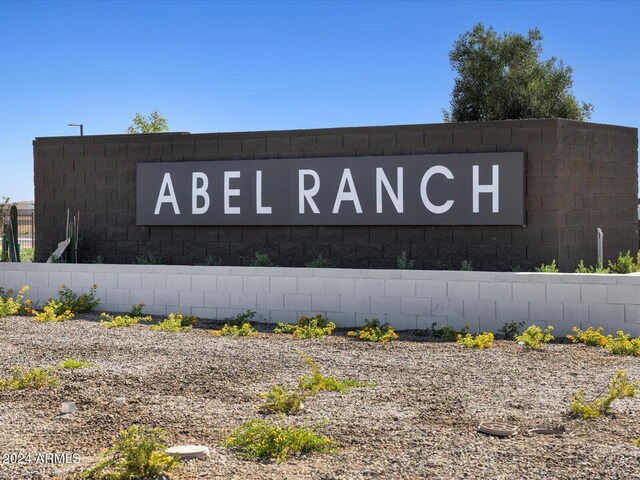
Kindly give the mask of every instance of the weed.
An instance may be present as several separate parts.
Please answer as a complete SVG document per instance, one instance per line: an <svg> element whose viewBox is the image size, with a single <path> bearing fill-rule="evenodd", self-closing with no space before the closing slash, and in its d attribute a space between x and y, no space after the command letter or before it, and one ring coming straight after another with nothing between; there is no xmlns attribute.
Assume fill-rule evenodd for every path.
<svg viewBox="0 0 640 480"><path fill-rule="evenodd" d="M72 319L75 315L68 309L64 311L62 302L50 299L44 307L42 312L33 311L36 321L41 322L59 322Z"/></svg>
<svg viewBox="0 0 640 480"><path fill-rule="evenodd" d="M301 316L297 324L288 324L279 322L273 333L284 333L291 334L296 338L302 339L315 338L327 335L331 335L336 326L333 322L328 322L327 318L320 315L312 317Z"/></svg>
<svg viewBox="0 0 640 480"><path fill-rule="evenodd" d="M330 265L328 261L324 258L323 258L322 254L319 254L317 258L311 261L306 263L305 266L308 268L330 268Z"/></svg>
<svg viewBox="0 0 640 480"><path fill-rule="evenodd" d="M287 392L282 386L277 385L272 387L268 393L260 393L260 397L265 401L258 409L260 411L266 413L279 413L288 414L300 412L304 406L302 402L304 398L301 394L295 391L291 391Z"/></svg>
<svg viewBox="0 0 640 480"><path fill-rule="evenodd" d="M158 325L151 326L151 330L158 331L176 332L189 330L197 324L198 318L195 316L184 317L181 313L171 313Z"/></svg>
<svg viewBox="0 0 640 480"><path fill-rule="evenodd" d="M138 324L142 320L146 321L150 321L153 319L149 316L143 317L133 317L129 315L123 315L113 316L106 313L102 313L100 323L108 328L114 328L129 327Z"/></svg>
<svg viewBox="0 0 640 480"><path fill-rule="evenodd" d="M397 269L404 270L409 270L413 269L414 265L414 262L407 257L407 255L406 251L402 251L397 257L396 261Z"/></svg>
<svg viewBox="0 0 640 480"><path fill-rule="evenodd" d="M256 336L260 333L252 327L250 323L246 323L240 326L235 325L225 324L222 329L218 330L214 330L210 333L214 336Z"/></svg>
<svg viewBox="0 0 640 480"><path fill-rule="evenodd" d="M64 285L61 286L58 292L58 299L49 299L44 308L49 306L57 316L64 314L68 311L74 314L90 312L100 301L96 296L97 285L95 284L90 288L89 293L84 293L79 295L73 292L71 289Z"/></svg>
<svg viewBox="0 0 640 480"><path fill-rule="evenodd" d="M474 269L472 265L472 262L467 260L463 260L461 264L461 266L460 270L465 271L473 271Z"/></svg>
<svg viewBox="0 0 640 480"><path fill-rule="evenodd" d="M465 325L459 332L453 328L443 325L438 329L435 328L438 323L434 322L431 327L431 333L434 338L438 338L448 342L457 341L458 335L466 335L468 332L470 327L470 323L465 324Z"/></svg>
<svg viewBox="0 0 640 480"><path fill-rule="evenodd" d="M72 358L68 358L60 362L55 368L60 369L76 369L88 367L94 367L95 365L91 363L76 359Z"/></svg>
<svg viewBox="0 0 640 480"><path fill-rule="evenodd" d="M609 268L612 273L623 274L638 272L640 271L640 250L637 254L636 258L634 258L628 250L624 255L620 252L615 263L610 260L609 259L608 264Z"/></svg>
<svg viewBox="0 0 640 480"><path fill-rule="evenodd" d="M198 266L219 266L222 264L222 260L219 258L214 258L214 257L210 255L206 257L204 261L198 264Z"/></svg>
<svg viewBox="0 0 640 480"><path fill-rule="evenodd" d="M313 396L320 391L335 391L348 394L349 388L365 387L372 386L373 384L357 381L350 379L338 379L331 377L324 376L320 371L319 367L311 357L299 352L300 355L308 367L310 375L306 375L300 378L298 387L302 390L309 390Z"/></svg>
<svg viewBox="0 0 640 480"><path fill-rule="evenodd" d="M440 261L439 260L437 269L440 270L454 270L454 267L451 261Z"/></svg>
<svg viewBox="0 0 640 480"><path fill-rule="evenodd" d="M573 327L572 330L575 335L567 335L567 338L572 341L573 344L582 343L590 346L605 347L609 341L610 337L602 335L603 327L600 327L596 330L590 327L583 331L577 327Z"/></svg>
<svg viewBox="0 0 640 480"><path fill-rule="evenodd" d="M155 255L153 252L149 252L145 255L136 257L133 263L140 265L159 265L163 264L163 259L159 256Z"/></svg>
<svg viewBox="0 0 640 480"><path fill-rule="evenodd" d="M121 480L167 478L163 475L170 470L180 465L180 462L173 457L165 453L164 432L159 429L147 429L143 426L134 425L126 430L120 430L119 436L113 438L112 445L101 454L102 459L98 465L84 472L81 477L97 480Z"/></svg>
<svg viewBox="0 0 640 480"><path fill-rule="evenodd" d="M526 349L541 350L543 345L553 340L554 337L551 333L555 327L547 326L544 331L539 327L535 325L532 325L525 330L521 335L516 336L516 340L523 343Z"/></svg>
<svg viewBox="0 0 640 480"><path fill-rule="evenodd" d="M387 343L398 338L398 336L394 331L391 326L387 323L381 325L378 319L374 319L366 322L364 328L353 331L350 331L346 334L367 341Z"/></svg>
<svg viewBox="0 0 640 480"><path fill-rule="evenodd" d="M38 367L28 370L22 367L11 368L11 374L9 378L5 379L0 379L0 391L5 390L39 389L49 387L54 387L58 385L59 381L57 376L52 369L45 369Z"/></svg>
<svg viewBox="0 0 640 480"><path fill-rule="evenodd" d="M34 258L34 248L25 248L20 250L20 260L22 263L26 263L33 262Z"/></svg>
<svg viewBox="0 0 640 480"><path fill-rule="evenodd" d="M554 273L559 273L559 270L556 265L556 261L554 258L550 265L549 263L548 265L543 263L539 267L535 267L535 272Z"/></svg>
<svg viewBox="0 0 640 480"><path fill-rule="evenodd" d="M516 266L512 266L511 269L512 272L517 273L521 271L521 266L519 265L514 265Z"/></svg>
<svg viewBox="0 0 640 480"><path fill-rule="evenodd" d="M260 253L256 253L254 258L250 264L250 266L261 267L272 267L276 266L270 259L268 255Z"/></svg>
<svg viewBox="0 0 640 480"><path fill-rule="evenodd" d="M574 273L588 273L595 274L593 273L602 274L606 274L610 273L610 268L603 268L602 264L598 263L594 266L586 266L583 260L580 261Z"/></svg>
<svg viewBox="0 0 640 480"><path fill-rule="evenodd" d="M640 447L640 438L636 440L631 443L633 446Z"/></svg>
<svg viewBox="0 0 640 480"><path fill-rule="evenodd" d="M525 324L523 321L519 322L511 321L512 322L505 323L503 327L502 327L497 331L504 336L505 340L514 340L519 333L521 329Z"/></svg>
<svg viewBox="0 0 640 480"><path fill-rule="evenodd" d="M20 314L27 314L32 312L32 304L31 300L27 300L22 303L25 294L29 289L28 285L23 287L15 298L15 299L10 296L15 292L9 290L5 293L4 289L0 288L0 318Z"/></svg>
<svg viewBox="0 0 640 480"><path fill-rule="evenodd" d="M326 437L315 433L318 427L310 428L290 426L284 428L261 419L254 419L246 422L232 431L230 435L224 441L223 446L233 450L240 456L246 459L273 458L279 463L286 460L287 455L293 455L314 452L330 453L336 451L336 444Z"/></svg>
<svg viewBox="0 0 640 480"><path fill-rule="evenodd" d="M630 339L630 335L625 333L621 330L616 332L617 337L613 337L609 336L606 348L612 353L618 355L640 355L640 338L636 338Z"/></svg>
<svg viewBox="0 0 640 480"><path fill-rule="evenodd" d="M151 318L145 316L142 310L144 310L143 309L145 305L144 303L139 303L141 304L136 304L132 305L131 310L124 315L131 317L144 319Z"/></svg>
<svg viewBox="0 0 640 480"><path fill-rule="evenodd" d="M468 348L477 348L481 350L492 347L494 340L494 335L491 333L484 332L481 334L477 334L475 337L471 334L467 334L464 336L458 334L457 343L464 346Z"/></svg>
<svg viewBox="0 0 640 480"><path fill-rule="evenodd" d="M591 419L610 412L612 402L626 397L635 397L640 387L640 381L629 385L626 370L620 370L615 373L613 378L607 386L608 394L601 393L595 399L590 402L585 401L585 393L583 389L579 389L574 395L570 407L573 412L585 419Z"/></svg>

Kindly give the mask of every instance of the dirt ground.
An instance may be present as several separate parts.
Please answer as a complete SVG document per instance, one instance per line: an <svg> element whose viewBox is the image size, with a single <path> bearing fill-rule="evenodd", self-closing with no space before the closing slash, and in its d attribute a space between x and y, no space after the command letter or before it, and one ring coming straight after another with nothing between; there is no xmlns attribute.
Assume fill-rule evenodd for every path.
<svg viewBox="0 0 640 480"><path fill-rule="evenodd" d="M498 341L492 350L478 351L402 333L399 341L386 345L359 342L340 332L322 339L302 340L270 333L272 326L263 326L258 338L212 337L208 327L181 333L152 332L147 325L115 329L102 327L95 316L83 316L68 322L44 325L25 317L0 318L1 377L8 376L11 366L48 367L70 356L92 362L97 367L60 371L60 387L40 390L0 392L0 479L60 478L92 466L117 431L136 423L165 429L169 445L192 443L210 446L210 459L191 462L171 475L175 479L262 478L364 479L369 478L616 479L640 479L640 449L629 444L640 436L640 397L614 403L615 415L588 421L570 418L568 407L574 390L584 386L588 399L599 392L618 369L627 369L630 379L640 379L640 358L616 357L605 351L579 345L553 344L543 352L528 352L514 342ZM258 417L259 394L277 383L293 387L306 370L297 349L316 359L325 374L377 383L374 387L355 389L349 394L323 392L306 400L306 413L282 421L298 425L313 425L328 420L318 431L339 443L338 453L292 457L284 463L246 461L220 446L226 434L246 420ZM519 427L518 436L502 439L476 432L480 422L488 420L510 421ZM566 427L564 437L529 435L528 428ZM62 400L74 400L79 410L66 416L58 414ZM11 451L33 456L30 464L12 462ZM45 463L37 454L58 454L56 462ZM114 403L115 397L127 397L125 405ZM67 463L59 463L62 454L67 454Z"/></svg>

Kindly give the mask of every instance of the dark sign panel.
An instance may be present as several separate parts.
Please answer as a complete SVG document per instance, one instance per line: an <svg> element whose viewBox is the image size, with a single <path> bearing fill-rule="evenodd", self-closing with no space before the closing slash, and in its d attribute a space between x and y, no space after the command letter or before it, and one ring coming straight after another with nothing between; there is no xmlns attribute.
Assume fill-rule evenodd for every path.
<svg viewBox="0 0 640 480"><path fill-rule="evenodd" d="M434 155L411 155L359 157L141 163L137 167L137 225L521 225L525 223L525 177L524 152Z"/></svg>

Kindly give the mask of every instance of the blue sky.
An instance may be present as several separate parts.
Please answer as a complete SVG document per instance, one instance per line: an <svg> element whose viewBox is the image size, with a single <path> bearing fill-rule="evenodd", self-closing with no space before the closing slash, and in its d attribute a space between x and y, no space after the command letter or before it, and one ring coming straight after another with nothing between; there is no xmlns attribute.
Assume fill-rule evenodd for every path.
<svg viewBox="0 0 640 480"><path fill-rule="evenodd" d="M146 114L156 109L168 118L171 131L207 132L424 123L441 122L441 109L447 107L454 77L447 56L456 38L479 21L498 30L524 33L537 26L543 34L543 59L556 55L574 68L574 94L595 105L594 122L640 127L640 51L638 47L639 2L269 2L0 2L0 195L19 200L33 199L32 140L38 136L70 135L79 132L67 123L84 122L85 134L123 133L137 111Z"/></svg>

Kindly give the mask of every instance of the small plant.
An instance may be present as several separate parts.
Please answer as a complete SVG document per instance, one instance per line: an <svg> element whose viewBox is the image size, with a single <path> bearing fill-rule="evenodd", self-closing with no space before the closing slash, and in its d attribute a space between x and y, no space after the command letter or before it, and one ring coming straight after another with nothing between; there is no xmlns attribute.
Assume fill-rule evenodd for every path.
<svg viewBox="0 0 640 480"><path fill-rule="evenodd" d="M202 266L219 266L222 264L222 260L219 258L214 258L214 257L210 255L206 257L204 261L197 265Z"/></svg>
<svg viewBox="0 0 640 480"><path fill-rule="evenodd" d="M252 310L248 310L237 315L233 319L229 319L222 329L218 330L214 330L210 333L215 336L257 336L258 332L251 326L250 322L256 314L256 312Z"/></svg>
<svg viewBox="0 0 640 480"><path fill-rule="evenodd" d="M612 273L623 274L638 272L640 271L640 250L637 254L636 259L632 256L630 251L627 251L624 255L620 252L615 263L614 263L609 260L608 263L609 268Z"/></svg>
<svg viewBox="0 0 640 480"><path fill-rule="evenodd" d="M398 336L394 331L391 326L387 323L381 325L378 319L374 319L366 322L364 328L353 331L349 331L347 335L351 336L367 341L387 343L398 338Z"/></svg>
<svg viewBox="0 0 640 480"><path fill-rule="evenodd" d="M304 398L301 394L295 391L291 391L287 392L282 386L277 385L272 387L268 393L260 393L260 397L265 401L258 409L260 411L266 413L276 413L289 414L301 412L303 406L302 402Z"/></svg>
<svg viewBox="0 0 640 480"><path fill-rule="evenodd" d="M100 301L96 296L97 285L95 284L90 288L89 293L84 293L80 295L74 293L71 289L64 285L61 286L58 292L58 299L49 299L44 308L48 306L52 307L56 315L62 315L68 311L74 314L90 312Z"/></svg>
<svg viewBox="0 0 640 480"><path fill-rule="evenodd" d="M590 346L601 347L605 347L609 341L610 337L602 335L603 327L600 327L596 330L589 326L586 330L582 330L577 327L573 327L572 330L575 335L567 335L567 338L572 341L573 344L582 343Z"/></svg>
<svg viewBox="0 0 640 480"><path fill-rule="evenodd" d="M434 322L431 327L431 331L432 337L441 339L448 342L457 341L458 335L465 336L468 332L470 327L470 323L465 324L465 325L459 332L453 328L443 325L438 329L435 328L438 323Z"/></svg>
<svg viewBox="0 0 640 480"><path fill-rule="evenodd" d="M618 370L607 386L608 394L601 393L593 400L588 403L585 399L585 393L583 389L579 389L574 395L573 399L570 405L571 410L577 415L585 419L591 419L610 412L611 406L614 400L630 397L635 397L640 387L640 381L629 385L626 370Z"/></svg>
<svg viewBox="0 0 640 480"><path fill-rule="evenodd" d="M609 336L606 348L612 353L618 355L624 355L631 356L640 355L640 338L636 338L630 339L630 335L625 333L621 330L616 332L617 337L613 337Z"/></svg>
<svg viewBox="0 0 640 480"><path fill-rule="evenodd" d="M437 269L440 270L454 270L454 267L452 262L450 261L440 261L439 260Z"/></svg>
<svg viewBox="0 0 640 480"><path fill-rule="evenodd" d="M256 253L255 256L250 265L252 266L259 267L271 267L276 266L270 259L268 255L260 253Z"/></svg>
<svg viewBox="0 0 640 480"><path fill-rule="evenodd" d="M475 337L471 334L466 334L465 336L459 335L456 343L468 348L477 348L481 350L492 347L494 340L494 335L491 333L484 332L481 334L477 334Z"/></svg>
<svg viewBox="0 0 640 480"><path fill-rule="evenodd" d="M34 258L34 249L32 248L25 248L20 250L20 261L23 263L33 262ZM25 235L28 235L28 232L26 232Z"/></svg>
<svg viewBox="0 0 640 480"><path fill-rule="evenodd" d="M326 437L315 433L317 427L311 429L307 428L291 426L284 428L261 419L254 419L246 422L232 431L230 435L226 437L223 446L233 450L240 456L250 460L254 459L273 458L279 463L286 460L287 455L292 455L316 452L330 453L336 451L336 444Z"/></svg>
<svg viewBox="0 0 640 480"><path fill-rule="evenodd" d="M296 338L302 339L315 338L327 335L331 335L336 326L333 322L328 322L327 318L320 315L312 317L301 316L297 324L288 324L279 322L273 333L284 333L291 334Z"/></svg>
<svg viewBox="0 0 640 480"><path fill-rule="evenodd" d="M519 333L521 329L525 324L523 321L519 322L511 321L512 322L505 323L503 327L502 327L497 331L504 336L505 340L514 340Z"/></svg>
<svg viewBox="0 0 640 480"><path fill-rule="evenodd" d="M94 367L95 365L91 363L76 359L72 358L68 358L60 362L56 367L58 369L76 369L88 367Z"/></svg>
<svg viewBox="0 0 640 480"><path fill-rule="evenodd" d="M50 369L45 369L38 367L28 370L22 367L11 368L11 374L9 378L5 379L0 379L0 391L5 390L37 389L57 386L59 382L57 375Z"/></svg>
<svg viewBox="0 0 640 480"><path fill-rule="evenodd" d="M474 269L472 265L472 262L467 260L463 260L461 264L461 266L460 270L463 271L473 271Z"/></svg>
<svg viewBox="0 0 640 480"><path fill-rule="evenodd" d="M397 257L396 263L397 265L397 269L404 270L410 270L414 268L414 261L409 259L407 255L406 251L402 251Z"/></svg>
<svg viewBox="0 0 640 480"><path fill-rule="evenodd" d="M100 323L104 326L108 328L116 328L129 327L138 324L142 320L147 321L151 321L152 318L150 316L142 317L133 317L129 315L123 315L113 316L103 312L101 315L101 319Z"/></svg>
<svg viewBox="0 0 640 480"><path fill-rule="evenodd" d="M164 441L164 432L159 429L148 429L143 426L134 425L126 430L120 430L119 436L113 438L112 445L101 454L102 459L98 465L84 472L81 477L96 480L121 480L166 478L164 474L181 464L173 457L165 453L167 446Z"/></svg>
<svg viewBox="0 0 640 480"><path fill-rule="evenodd" d="M512 272L517 273L521 271L521 266L519 265L514 265L516 266L512 266L511 269Z"/></svg>
<svg viewBox="0 0 640 480"><path fill-rule="evenodd" d="M300 352L298 352L308 367L310 375L305 375L299 379L299 389L309 391L313 396L320 391L334 391L348 394L349 388L365 387L372 386L372 384L357 381L350 379L337 379L334 377L328 377L323 375L315 361L310 357Z"/></svg>
<svg viewBox="0 0 640 480"><path fill-rule="evenodd" d="M35 320L39 322L59 322L72 319L75 315L68 309L64 311L62 302L50 299L44 307L42 312L32 311L35 316Z"/></svg>
<svg viewBox="0 0 640 480"><path fill-rule="evenodd" d="M640 438L636 440L631 443L633 446L640 447Z"/></svg>
<svg viewBox="0 0 640 480"><path fill-rule="evenodd" d="M171 313L158 325L151 326L151 330L158 331L177 332L189 330L197 324L198 318L195 316L184 317L181 313Z"/></svg>
<svg viewBox="0 0 640 480"><path fill-rule="evenodd" d="M604 268L601 263L598 263L594 266L586 266L583 260L580 261L574 273L581 273L602 274L606 274L610 273L610 268Z"/></svg>
<svg viewBox="0 0 640 480"><path fill-rule="evenodd" d="M10 290L5 293L4 289L0 288L0 318L20 314L27 314L32 312L32 304L31 300L22 301L26 292L29 290L29 286L23 286L15 299L11 297L14 291Z"/></svg>
<svg viewBox="0 0 640 480"><path fill-rule="evenodd" d="M330 265L328 261L324 258L323 258L322 254L319 254L317 258L311 261L306 263L305 266L308 268L330 268Z"/></svg>
<svg viewBox="0 0 640 480"><path fill-rule="evenodd" d="M550 333L555 329L551 326L547 326L544 331L539 327L535 325L532 325L525 330L521 335L516 336L516 340L523 343L526 349L541 350L543 345L553 340L554 336Z"/></svg>
<svg viewBox="0 0 640 480"><path fill-rule="evenodd" d="M149 319L150 321L150 317L144 315L143 311L142 311L145 305L144 303L139 303L141 304L136 304L132 305L131 310L124 315L131 317L145 319Z"/></svg>
<svg viewBox="0 0 640 480"><path fill-rule="evenodd" d="M157 255L152 252L148 252L146 255L142 255L135 258L133 263L140 265L159 265L163 264L163 258Z"/></svg>
<svg viewBox="0 0 640 480"><path fill-rule="evenodd" d="M555 259L550 263L552 264L546 264L542 263L539 267L535 267L535 272L554 273L559 273L559 270L556 265L556 261Z"/></svg>

